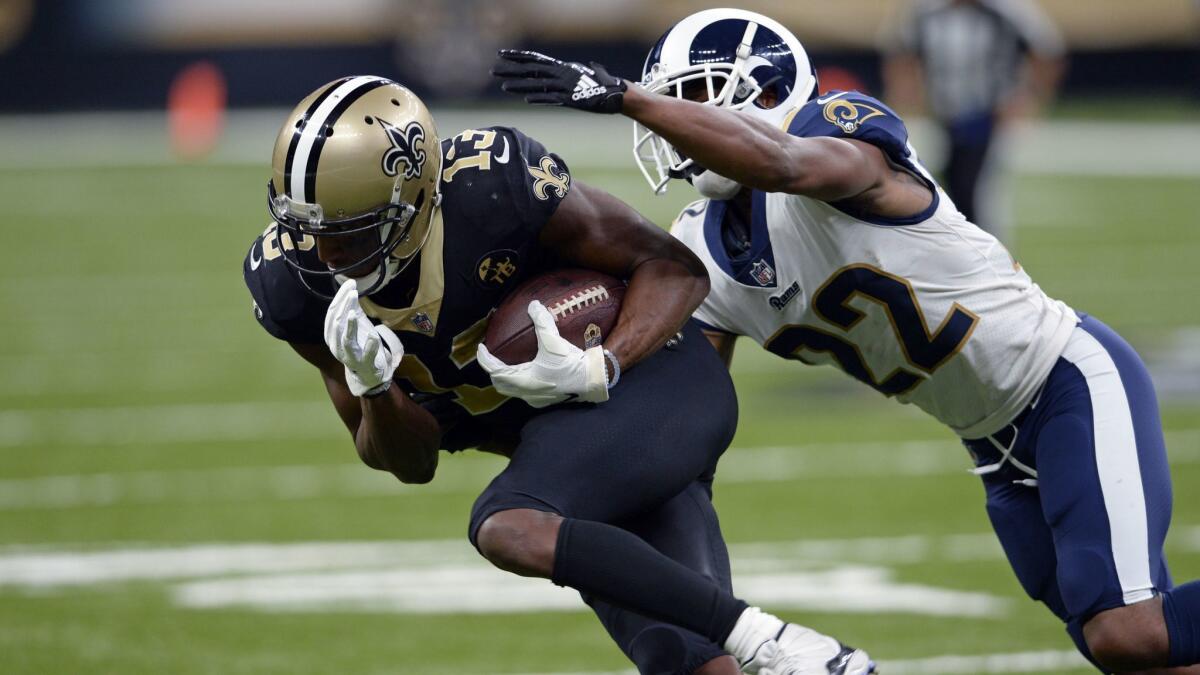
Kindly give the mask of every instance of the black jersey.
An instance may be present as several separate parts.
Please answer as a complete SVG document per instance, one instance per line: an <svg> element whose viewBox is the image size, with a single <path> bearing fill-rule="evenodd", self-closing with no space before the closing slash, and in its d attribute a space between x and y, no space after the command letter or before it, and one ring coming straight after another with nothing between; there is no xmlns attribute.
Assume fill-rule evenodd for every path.
<svg viewBox="0 0 1200 675"><path fill-rule="evenodd" d="M442 143L441 205L432 218L429 236L412 268L360 303L367 315L395 330L406 350L394 380L437 417L443 429L443 448L453 451L480 444L498 429L512 430L535 412L522 401L501 396L475 360L476 349L485 334L489 314L513 287L552 264L551 256L538 245L541 229L570 189L570 175L563 160L520 131L505 126L466 131ZM308 239L297 244L272 224L252 245L244 263L244 277L252 295L256 318L271 335L288 342L323 343L323 322L329 301L306 292L283 260L279 246L300 248L299 255L317 267L315 243Z"/></svg>

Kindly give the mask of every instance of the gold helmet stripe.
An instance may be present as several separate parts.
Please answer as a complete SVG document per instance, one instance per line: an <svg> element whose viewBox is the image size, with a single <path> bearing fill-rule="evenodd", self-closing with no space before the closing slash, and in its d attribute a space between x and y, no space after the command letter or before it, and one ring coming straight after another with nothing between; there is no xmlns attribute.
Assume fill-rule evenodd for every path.
<svg viewBox="0 0 1200 675"><path fill-rule="evenodd" d="M293 200L303 203L316 203L315 190L317 167L323 145L337 120L347 108L369 91L389 83L389 80L373 76L361 76L351 78L329 89L310 116L302 117L294 131L295 153L289 152L289 161L285 168L287 191Z"/></svg>

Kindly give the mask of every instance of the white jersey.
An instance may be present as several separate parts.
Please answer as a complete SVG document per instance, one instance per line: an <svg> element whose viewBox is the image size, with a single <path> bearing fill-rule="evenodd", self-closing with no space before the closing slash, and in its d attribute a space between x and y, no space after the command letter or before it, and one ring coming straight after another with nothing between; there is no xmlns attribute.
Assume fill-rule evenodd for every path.
<svg viewBox="0 0 1200 675"><path fill-rule="evenodd" d="M884 104L855 92L830 94L801 108L786 130L798 136L848 136L878 145L895 164L910 171L933 189L937 198L925 213L893 221L861 215L815 199L780 193L753 193L750 248L731 260L721 239L721 225L728 202L701 201L686 208L671 232L703 260L711 279L711 292L694 316L714 329L752 338L777 355L811 364L831 364L903 403L914 403L967 439L994 434L1028 405L1050 372L1078 321L1075 313L1063 303L1049 298L1011 257L1003 244L965 219L915 159L902 122Z"/></svg>
<svg viewBox="0 0 1200 675"><path fill-rule="evenodd" d="M824 202L789 194L755 194L755 210L762 208L770 249L749 262L748 274L735 279L717 230L722 202L701 202L686 209L671 231L703 260L711 279L711 291L694 316L714 329L752 338L774 353L811 364L833 364L901 402L915 404L968 439L994 434L1029 404L1061 353L1078 319L1065 304L1047 297L995 238L965 220L943 193L935 213L921 222L904 226L874 224L853 218Z"/></svg>

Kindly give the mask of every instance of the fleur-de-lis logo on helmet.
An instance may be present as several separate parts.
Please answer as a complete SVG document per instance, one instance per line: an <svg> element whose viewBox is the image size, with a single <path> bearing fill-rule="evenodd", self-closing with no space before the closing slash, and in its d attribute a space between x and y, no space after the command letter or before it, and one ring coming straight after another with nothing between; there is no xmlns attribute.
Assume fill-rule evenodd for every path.
<svg viewBox="0 0 1200 675"><path fill-rule="evenodd" d="M377 117L375 117L388 137L392 147L385 152L382 158L382 170L388 176L397 176L400 162L404 164L403 175L405 179L413 179L421 174L427 155L424 148L418 148L418 144L423 144L425 137L425 130L418 122L412 121L402 130Z"/></svg>

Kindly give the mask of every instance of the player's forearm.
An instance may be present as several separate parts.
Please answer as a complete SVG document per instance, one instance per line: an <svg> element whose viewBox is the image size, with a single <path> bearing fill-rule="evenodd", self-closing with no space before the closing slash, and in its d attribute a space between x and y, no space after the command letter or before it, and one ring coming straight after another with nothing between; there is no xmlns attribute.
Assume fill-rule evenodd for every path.
<svg viewBox="0 0 1200 675"><path fill-rule="evenodd" d="M361 398L362 419L355 435L356 448L364 462L373 468L389 471L403 483L426 483L432 480L437 467L440 429L436 420L425 410L416 404L398 387L393 386L380 396Z"/></svg>
<svg viewBox="0 0 1200 675"><path fill-rule="evenodd" d="M796 168L789 150L785 147L791 139L786 133L750 116L669 96L651 94L631 82L624 98L622 113L639 122L664 138L683 154L702 166L745 186L769 192L783 191L794 178Z"/></svg>
<svg viewBox="0 0 1200 675"><path fill-rule="evenodd" d="M709 283L706 273L680 261L666 258L656 258L644 262L637 267L629 281L617 323L604 345L617 359L623 370L628 369L660 348L677 333L708 293Z"/></svg>

